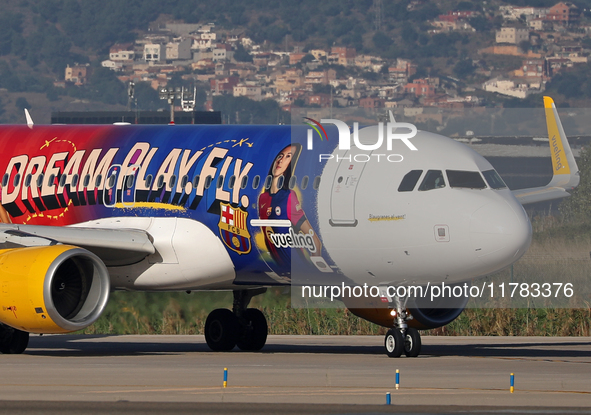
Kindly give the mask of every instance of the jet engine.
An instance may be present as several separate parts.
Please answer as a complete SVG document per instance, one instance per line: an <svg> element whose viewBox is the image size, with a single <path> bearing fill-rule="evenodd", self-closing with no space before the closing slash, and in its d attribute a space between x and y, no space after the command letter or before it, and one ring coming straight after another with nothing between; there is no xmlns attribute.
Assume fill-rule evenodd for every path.
<svg viewBox="0 0 591 415"><path fill-rule="evenodd" d="M470 297L463 297L442 298L438 298L432 301L428 298L424 298L420 297L411 299L406 303L406 308L410 313L413 318L405 322L410 327L421 330L437 328L447 325L457 318L463 311ZM379 325L390 328L395 326L396 312L391 303L385 303L380 301L380 299L369 298L353 299L343 299L343 300L348 309L357 316Z"/></svg>
<svg viewBox="0 0 591 415"><path fill-rule="evenodd" d="M95 255L85 249L68 245L54 245L16 248L0 250L0 322L22 331L37 333L66 333L83 329L95 322L103 311L108 300L110 285L108 272L102 261Z"/></svg>

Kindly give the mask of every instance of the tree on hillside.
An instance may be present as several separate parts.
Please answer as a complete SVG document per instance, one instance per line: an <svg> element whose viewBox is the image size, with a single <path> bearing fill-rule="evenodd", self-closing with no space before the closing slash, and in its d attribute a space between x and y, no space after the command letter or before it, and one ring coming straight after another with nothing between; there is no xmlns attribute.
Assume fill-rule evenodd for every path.
<svg viewBox="0 0 591 415"><path fill-rule="evenodd" d="M26 98L22 97L18 97L16 100L15 105L19 110L29 109L30 110L32 108L30 104L28 102Z"/></svg>

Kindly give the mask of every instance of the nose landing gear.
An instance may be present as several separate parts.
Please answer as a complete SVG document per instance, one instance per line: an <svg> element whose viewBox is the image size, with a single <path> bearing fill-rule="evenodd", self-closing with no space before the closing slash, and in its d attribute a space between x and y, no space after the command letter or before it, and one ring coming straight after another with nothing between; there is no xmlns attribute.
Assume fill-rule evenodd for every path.
<svg viewBox="0 0 591 415"><path fill-rule="evenodd" d="M420 334L415 328L409 328L406 322L412 319L412 317L405 308L406 301L396 297L394 299L395 308L392 313L395 313L394 327L387 331L384 342L386 352L389 357L400 357L403 353L408 357L417 357L420 353L422 344Z"/></svg>

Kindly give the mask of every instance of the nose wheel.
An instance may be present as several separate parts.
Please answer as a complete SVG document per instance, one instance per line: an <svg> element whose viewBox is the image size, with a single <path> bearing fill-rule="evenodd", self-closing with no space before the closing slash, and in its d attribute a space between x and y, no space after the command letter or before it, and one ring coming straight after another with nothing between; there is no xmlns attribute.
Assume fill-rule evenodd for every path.
<svg viewBox="0 0 591 415"><path fill-rule="evenodd" d="M385 347L388 357L400 357L403 353L408 357L417 357L420 353L422 345L420 334L417 329L409 328L406 322L413 318L409 313L405 307L406 301L398 297L393 297L395 308L391 314L395 316L394 323L394 327L388 330L385 337L384 342Z"/></svg>

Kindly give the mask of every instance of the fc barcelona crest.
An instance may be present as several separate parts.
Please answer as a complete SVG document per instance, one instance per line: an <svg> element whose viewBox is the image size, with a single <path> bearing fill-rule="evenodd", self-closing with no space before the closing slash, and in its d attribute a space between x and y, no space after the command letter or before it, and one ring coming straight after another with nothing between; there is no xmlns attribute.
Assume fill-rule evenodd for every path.
<svg viewBox="0 0 591 415"><path fill-rule="evenodd" d="M228 204L224 203L220 203L221 211L220 220L218 224L221 238L227 247L239 254L248 254L251 250L251 244L250 235L247 229L247 219L248 213L238 208L234 208Z"/></svg>

